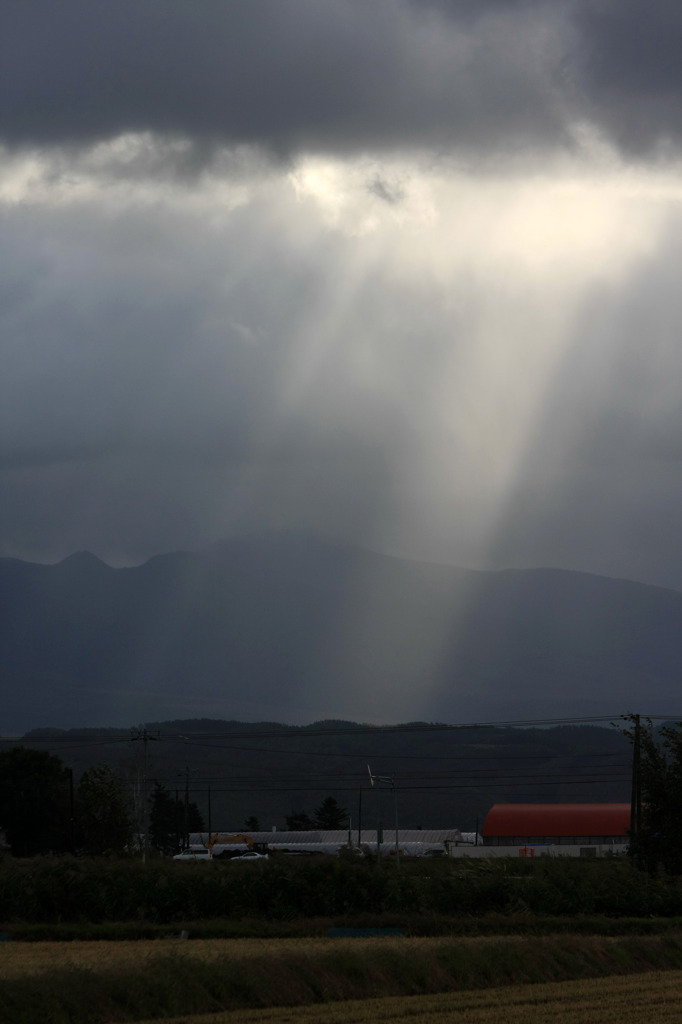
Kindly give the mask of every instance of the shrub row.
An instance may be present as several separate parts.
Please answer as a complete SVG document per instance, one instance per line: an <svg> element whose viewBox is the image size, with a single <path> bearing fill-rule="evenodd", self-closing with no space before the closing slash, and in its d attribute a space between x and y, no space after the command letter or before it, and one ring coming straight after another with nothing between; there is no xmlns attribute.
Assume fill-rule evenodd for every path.
<svg viewBox="0 0 682 1024"><path fill-rule="evenodd" d="M682 887L678 879L663 875L655 878L639 873L625 860L586 861L545 859L533 862L515 860L415 862L381 867L365 862L281 860L252 863L188 863L64 859L0 862L0 921L5 927L12 922L149 922L165 924L194 920L261 918L285 922L306 918L350 918L360 915L439 915L444 917L497 915L602 915L613 917L682 916Z"/></svg>

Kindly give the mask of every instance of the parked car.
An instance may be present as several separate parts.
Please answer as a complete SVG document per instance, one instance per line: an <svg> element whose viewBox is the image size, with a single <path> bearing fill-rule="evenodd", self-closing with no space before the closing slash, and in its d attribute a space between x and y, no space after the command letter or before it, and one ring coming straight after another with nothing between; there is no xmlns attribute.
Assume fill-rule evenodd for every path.
<svg viewBox="0 0 682 1024"><path fill-rule="evenodd" d="M211 853L207 848L203 847L192 847L173 856L173 860L183 860L188 861L207 860L211 860Z"/></svg>

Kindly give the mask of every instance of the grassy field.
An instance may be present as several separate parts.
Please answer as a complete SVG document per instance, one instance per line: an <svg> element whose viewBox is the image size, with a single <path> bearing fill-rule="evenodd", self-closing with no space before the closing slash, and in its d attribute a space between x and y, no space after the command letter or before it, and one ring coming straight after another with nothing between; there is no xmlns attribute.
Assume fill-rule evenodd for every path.
<svg viewBox="0 0 682 1024"><path fill-rule="evenodd" d="M672 971L632 976L497 988L479 992L452 993L428 996L358 1000L333 1005L232 1012L168 1019L163 1024L378 1024L404 1021L412 1024L547 1024L662 1024L679 1021L682 996L682 972Z"/></svg>
<svg viewBox="0 0 682 1024"><path fill-rule="evenodd" d="M108 1024L146 1020L217 1021L352 1021L389 1019L477 1021L524 1020L580 1021L640 1020L629 1015L640 1003L651 1006L650 995L636 995L649 989L647 972L657 972L657 997L662 1008L647 1020L665 1020L669 1001L679 1015L678 995L682 993L682 933L659 936L606 937L602 936L313 939L277 940L162 940L137 942L5 943L0 951L0 1021L15 1024ZM608 1017L601 1005L598 1016L590 1016L579 1000L608 998ZM576 986L577 979L602 979L602 989ZM575 1016L566 1016L565 1007L575 1000Z"/></svg>
<svg viewBox="0 0 682 1024"><path fill-rule="evenodd" d="M364 863L262 863L223 871L216 866L63 859L0 863L0 928L11 940L0 943L0 1024L115 1024L150 1020L217 1024L255 1021L401 1021L513 1022L525 1020L573 1024L678 1020L682 991L682 884L679 878L644 876L623 860L590 863L444 862L405 865L405 870L389 872ZM403 936L327 938L330 928L392 928Z"/></svg>

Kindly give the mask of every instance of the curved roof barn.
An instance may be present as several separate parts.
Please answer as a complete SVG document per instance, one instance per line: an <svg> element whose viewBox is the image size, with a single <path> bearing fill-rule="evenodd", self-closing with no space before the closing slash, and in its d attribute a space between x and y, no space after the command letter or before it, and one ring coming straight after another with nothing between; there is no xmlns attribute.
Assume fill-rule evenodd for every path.
<svg viewBox="0 0 682 1024"><path fill-rule="evenodd" d="M495 804L486 817L483 832L483 839L529 837L555 838L566 837L628 837L631 807L629 803L588 804Z"/></svg>

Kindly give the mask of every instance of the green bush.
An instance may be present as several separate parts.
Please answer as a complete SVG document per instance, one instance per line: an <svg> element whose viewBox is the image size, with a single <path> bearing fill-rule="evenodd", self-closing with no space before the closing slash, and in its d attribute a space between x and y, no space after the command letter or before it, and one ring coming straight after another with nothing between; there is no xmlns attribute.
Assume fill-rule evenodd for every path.
<svg viewBox="0 0 682 1024"><path fill-rule="evenodd" d="M653 877L640 873L626 860L585 861L547 858L532 863L515 859L420 861L382 865L362 861L291 859L250 862L181 863L166 861L53 858L0 862L0 927L15 922L57 924L64 923L144 922L165 925L189 921L260 919L283 922L319 918L331 919L394 915L406 917L477 918L484 916L540 916L670 917L682 915L682 887L678 879L665 875Z"/></svg>

